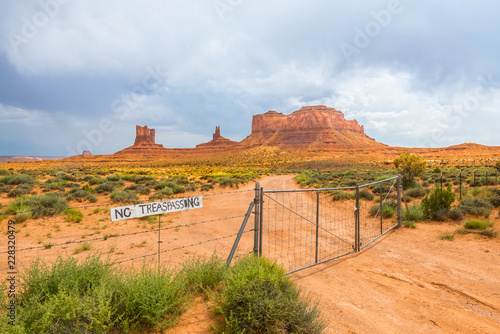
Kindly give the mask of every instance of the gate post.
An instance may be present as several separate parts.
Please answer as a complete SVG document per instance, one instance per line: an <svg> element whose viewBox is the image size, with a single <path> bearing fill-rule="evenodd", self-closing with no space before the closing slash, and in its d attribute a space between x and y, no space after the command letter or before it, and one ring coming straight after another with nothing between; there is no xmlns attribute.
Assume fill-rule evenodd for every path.
<svg viewBox="0 0 500 334"><path fill-rule="evenodd" d="M355 214L355 252L359 252L361 248L360 247L361 240L360 239L360 213L359 215L360 207L359 186L359 184L356 189L356 195Z"/></svg>
<svg viewBox="0 0 500 334"><path fill-rule="evenodd" d="M256 181L255 188L255 195L254 200L255 206L254 204L255 212L254 239L254 244L253 253L256 255L260 254L259 253L259 246L260 224L260 213L261 205L260 207L261 197L261 190L260 183Z"/></svg>
<svg viewBox="0 0 500 334"><path fill-rule="evenodd" d="M320 195L319 191L316 191L316 237L315 244L316 242L315 249L315 263L318 263L319 242L319 220L320 200Z"/></svg>
<svg viewBox="0 0 500 334"><path fill-rule="evenodd" d="M398 175L397 182L397 223L398 227L401 227L402 223L402 207L401 198L402 188L401 175Z"/></svg>

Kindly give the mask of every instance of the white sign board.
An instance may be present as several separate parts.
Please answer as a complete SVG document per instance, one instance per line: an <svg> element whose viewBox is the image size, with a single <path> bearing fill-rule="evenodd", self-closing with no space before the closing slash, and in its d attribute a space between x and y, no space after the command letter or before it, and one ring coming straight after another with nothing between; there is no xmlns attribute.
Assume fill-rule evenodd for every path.
<svg viewBox="0 0 500 334"><path fill-rule="evenodd" d="M203 207L202 196L196 196L194 197L190 197L156 202L119 207L111 208L110 210L111 220L114 221L126 219L138 218L146 216L175 212L199 208Z"/></svg>

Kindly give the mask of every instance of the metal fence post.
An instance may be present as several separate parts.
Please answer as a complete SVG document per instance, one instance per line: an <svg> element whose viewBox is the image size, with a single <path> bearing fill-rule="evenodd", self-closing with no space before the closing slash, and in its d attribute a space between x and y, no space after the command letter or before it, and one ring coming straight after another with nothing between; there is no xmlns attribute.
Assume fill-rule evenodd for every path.
<svg viewBox="0 0 500 334"><path fill-rule="evenodd" d="M398 227L401 227L402 223L402 209L401 200L402 186L401 177L402 176L398 175L397 184L397 217Z"/></svg>
<svg viewBox="0 0 500 334"><path fill-rule="evenodd" d="M259 220L259 256L262 256L262 244L263 224L263 202L264 204L263 195L264 190L261 186L259 196L260 206L259 211L260 209Z"/></svg>
<svg viewBox="0 0 500 334"><path fill-rule="evenodd" d="M319 215L320 195L318 190L316 193L317 194L316 199L317 208L316 213L316 238L315 257L315 263L318 263L318 254L319 244L318 246L319 240Z"/></svg>
<svg viewBox="0 0 500 334"><path fill-rule="evenodd" d="M355 215L355 251L358 252L360 251L360 213L359 215L360 207L359 184L356 189L356 194Z"/></svg>
<svg viewBox="0 0 500 334"><path fill-rule="evenodd" d="M381 235L383 232L383 198L382 183L379 184L380 194L380 206L379 210L380 218L380 227Z"/></svg>
<svg viewBox="0 0 500 334"><path fill-rule="evenodd" d="M253 253L256 255L260 254L259 253L259 244L260 216L260 197L261 193L260 188L260 183L256 181L255 188L255 196L254 200L255 206L255 215L254 236L254 244Z"/></svg>

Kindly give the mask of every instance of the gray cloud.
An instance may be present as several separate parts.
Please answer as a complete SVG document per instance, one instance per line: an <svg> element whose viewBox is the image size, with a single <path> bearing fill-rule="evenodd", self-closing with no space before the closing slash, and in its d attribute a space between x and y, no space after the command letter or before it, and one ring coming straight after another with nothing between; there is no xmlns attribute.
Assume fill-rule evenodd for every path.
<svg viewBox="0 0 500 334"><path fill-rule="evenodd" d="M348 118L356 118L372 137L387 144L401 146L443 146L467 142L500 145L495 130L485 124L498 123L500 117L495 111L500 89L499 46L495 41L500 27L496 17L500 4L492 0L458 4L450 0L437 2L404 0L335 2L323 0L309 1L226 1L161 0L87 2L76 0L32 0L20 2L0 1L0 112L9 111L9 116L0 118L1 137L0 154L29 154L66 155L68 146L77 151L78 145L89 140L88 133L95 133L93 151L100 154L111 153L132 144L135 124L147 124L162 131L158 137L168 147L192 147L210 136L215 125L221 125L225 136L239 141L249 134L252 115L272 109L287 113L306 105L323 104L342 110ZM108 134L100 130L100 124L109 120L113 125ZM30 123L30 117L43 117L51 121ZM48 130L61 140L53 140L43 135ZM13 118L12 111L17 111L21 116ZM18 139L6 138L16 133Z"/></svg>

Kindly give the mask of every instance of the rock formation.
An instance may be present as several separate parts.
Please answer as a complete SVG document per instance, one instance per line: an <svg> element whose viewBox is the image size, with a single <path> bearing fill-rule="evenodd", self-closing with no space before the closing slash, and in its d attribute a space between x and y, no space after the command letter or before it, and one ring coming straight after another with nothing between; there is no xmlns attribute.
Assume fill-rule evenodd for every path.
<svg viewBox="0 0 500 334"><path fill-rule="evenodd" d="M143 127L136 125L136 138L134 144L134 145L143 144L155 144L155 130L153 129L149 129L147 125Z"/></svg>
<svg viewBox="0 0 500 334"><path fill-rule="evenodd" d="M240 143L233 141L232 141L222 136L221 135L220 130L220 126L216 126L215 131L213 135L213 139L211 141L197 145L196 148L209 149L215 149L222 150L234 148Z"/></svg>
<svg viewBox="0 0 500 334"><path fill-rule="evenodd" d="M329 146L346 147L376 145L381 145L364 133L364 127L358 124L357 120L346 120L342 112L335 109L324 106L312 106L310 107L304 107L299 110L287 115L273 111L269 111L263 114L255 115L252 122L252 134L242 141L243 146L251 146L266 145L288 147Z"/></svg>
<svg viewBox="0 0 500 334"><path fill-rule="evenodd" d="M124 154L143 155L141 156L148 155L165 154L167 150L163 145L155 143L155 129L149 129L147 125L143 127L136 125L136 137L133 145L116 153L119 154Z"/></svg>

